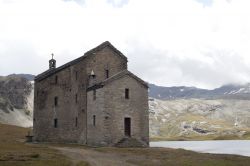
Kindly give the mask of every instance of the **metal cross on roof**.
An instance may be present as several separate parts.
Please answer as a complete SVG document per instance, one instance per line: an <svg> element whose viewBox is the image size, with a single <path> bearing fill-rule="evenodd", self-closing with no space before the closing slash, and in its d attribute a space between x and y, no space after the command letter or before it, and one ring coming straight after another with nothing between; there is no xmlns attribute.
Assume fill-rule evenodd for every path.
<svg viewBox="0 0 250 166"><path fill-rule="evenodd" d="M52 60L54 56L54 55L52 52L51 56L52 54Z"/></svg>

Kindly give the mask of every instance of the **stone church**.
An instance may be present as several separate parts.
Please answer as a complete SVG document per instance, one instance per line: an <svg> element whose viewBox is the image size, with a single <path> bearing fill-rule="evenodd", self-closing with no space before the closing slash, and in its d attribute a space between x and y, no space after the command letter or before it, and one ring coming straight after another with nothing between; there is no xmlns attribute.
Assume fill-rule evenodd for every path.
<svg viewBox="0 0 250 166"><path fill-rule="evenodd" d="M87 52L82 56L57 68L56 65L56 60L52 58L49 62L49 69L35 77L34 112L33 127L34 137L34 141L41 142L49 142L78 143L93 146L142 146L147 147L149 143L148 91L148 84L127 70L127 58L108 41L103 43Z"/></svg>

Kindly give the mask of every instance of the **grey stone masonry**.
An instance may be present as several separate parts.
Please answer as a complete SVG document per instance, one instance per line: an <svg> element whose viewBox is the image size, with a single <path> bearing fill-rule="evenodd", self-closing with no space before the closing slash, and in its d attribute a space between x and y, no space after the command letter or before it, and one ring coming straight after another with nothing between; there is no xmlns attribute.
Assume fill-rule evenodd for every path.
<svg viewBox="0 0 250 166"><path fill-rule="evenodd" d="M57 68L53 67L35 77L34 114L34 140L40 142L49 142L78 143L93 146L116 146L119 142L126 146L131 146L135 145L148 146L149 142L148 102L148 86L145 82L127 70L127 58L109 42L105 42L84 54L83 56Z"/></svg>

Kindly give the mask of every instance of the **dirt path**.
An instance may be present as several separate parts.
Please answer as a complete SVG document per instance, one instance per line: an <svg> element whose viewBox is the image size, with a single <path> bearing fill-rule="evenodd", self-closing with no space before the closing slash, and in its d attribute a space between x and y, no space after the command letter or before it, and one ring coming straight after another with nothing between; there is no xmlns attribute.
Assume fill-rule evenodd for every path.
<svg viewBox="0 0 250 166"><path fill-rule="evenodd" d="M56 149L62 152L62 154L66 155L67 156L75 163L77 163L81 161L86 161L92 166L135 166L135 165L128 162L129 160L142 159L143 157L144 156L140 156L138 159L138 156L134 157L130 155L114 153L108 153L100 152L95 150L89 149L85 149L66 147L53 147Z"/></svg>

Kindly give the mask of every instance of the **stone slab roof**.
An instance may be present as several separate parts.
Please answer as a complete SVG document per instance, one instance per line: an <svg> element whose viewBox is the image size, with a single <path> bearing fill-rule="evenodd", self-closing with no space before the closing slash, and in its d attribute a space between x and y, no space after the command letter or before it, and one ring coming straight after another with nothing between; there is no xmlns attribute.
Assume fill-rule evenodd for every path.
<svg viewBox="0 0 250 166"><path fill-rule="evenodd" d="M40 81L60 71L75 64L76 64L87 57L92 55L101 50L105 48L105 47L109 47L117 53L118 55L119 56L127 61L127 57L123 54L117 49L108 41L106 41L96 47L88 51L82 56L63 65L59 67L54 69L50 69L40 74L35 77L35 81Z"/></svg>

